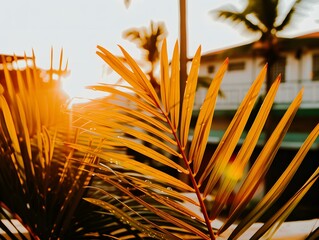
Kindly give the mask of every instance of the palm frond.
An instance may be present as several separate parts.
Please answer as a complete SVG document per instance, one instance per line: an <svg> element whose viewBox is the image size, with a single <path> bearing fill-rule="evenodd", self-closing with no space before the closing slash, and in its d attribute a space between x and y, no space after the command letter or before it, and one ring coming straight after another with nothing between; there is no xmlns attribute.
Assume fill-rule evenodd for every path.
<svg viewBox="0 0 319 240"><path fill-rule="evenodd" d="M213 117L216 102L218 94L218 90L225 72L227 68L228 64L228 60L226 60L220 69L217 73L209 88L205 99L199 114L196 125L194 130L193 139L190 147L189 154L189 163L194 162L194 168L193 170L195 174L198 172L206 145L207 145L207 140L209 133Z"/></svg>
<svg viewBox="0 0 319 240"><path fill-rule="evenodd" d="M309 149L314 142L318 136L319 132L319 126L317 125L313 131L309 135L303 145L298 152L295 157L282 175L278 180L273 186L271 190L267 193L254 209L254 211L250 212L240 223L237 228L232 234L232 237L238 236L240 235L240 231L243 232L249 228L251 224L258 220L262 215L279 197L282 192L281 189L285 189L294 174L297 170ZM223 226L220 230L221 231L223 230Z"/></svg>
<svg viewBox="0 0 319 240"><path fill-rule="evenodd" d="M307 6L311 1L307 1L297 0L295 1L294 1L292 5L286 14L281 22L282 23L277 24L276 29L277 31L281 31L285 29L285 28L291 24L292 18L293 20L296 16L296 12L297 13ZM306 13L306 9L304 9L305 11Z"/></svg>
<svg viewBox="0 0 319 240"><path fill-rule="evenodd" d="M223 19L228 20L236 24L244 24L247 29L253 32L263 32L263 29L257 24L253 22L248 18L246 13L241 13L236 11L228 10L216 10L217 16L218 18L222 18ZM214 10L213 13L215 12Z"/></svg>
<svg viewBox="0 0 319 240"><path fill-rule="evenodd" d="M200 180L201 182L208 176L210 176L204 192L204 196L206 196L210 193L217 182L222 175L227 163L231 156L238 142L243 131L249 116L257 99L260 90L266 73L266 67L264 67L242 102L227 129L217 148L214 153L205 170Z"/></svg>
<svg viewBox="0 0 319 240"><path fill-rule="evenodd" d="M53 79L53 72L59 73L66 72L62 68L62 54L61 52L59 68L56 72L52 66L48 72L48 80L44 81L40 75L40 70L36 67L34 55L31 60L33 64L29 65L25 57L26 69L20 69L10 70L4 60L4 67L5 79L1 79L4 91L0 94L0 140L1 144L0 159L0 211L5 219L10 222L12 217L20 221L29 233L25 238L21 232L17 231L22 239L30 238L35 239L49 239L58 236L74 235L77 231L73 232L69 229L79 212L78 206L83 202L82 198L87 191L85 187L91 182L92 176L90 172L93 168L88 168L86 163L95 163L96 156L76 152L63 143L70 140L72 136L76 142L76 131L70 127L69 116L63 112L62 106L66 106L67 99L60 90L60 79ZM1 228L14 240L15 236L1 223ZM98 216L101 215L92 211L91 215ZM72 157L77 157L80 161L73 161ZM78 225L79 229L83 227Z"/></svg>
<svg viewBox="0 0 319 240"><path fill-rule="evenodd" d="M197 81L200 57L200 47L195 55L187 82L184 96L179 96L179 60L178 47L176 43L171 64L171 72L169 68L166 41L164 40L161 53L161 81L160 96L156 93L141 70L127 52L121 49L128 64L127 68L116 56L99 46L98 55L125 79L132 87L121 87L104 84L93 86L92 89L109 92L111 96L104 100L94 100L100 107L86 108L85 113L78 111L78 117L91 121L89 125L78 126L87 133L93 128L96 136L106 140L110 145L127 147L141 154L134 159L125 157L117 152L104 152L99 148L92 148L75 144L68 145L80 152L85 152L99 157L101 163L97 166L101 171L98 177L118 189L121 193L144 207L159 218L175 226L169 229L184 229L188 234L189 239L195 238L212 239L225 230L240 217L240 214L247 206L266 173L286 133L301 102L302 91L298 94L261 151L234 200L230 216L221 228L216 230L212 230L209 212L212 219L218 218L236 184L242 177L244 169L251 157L273 104L280 81L280 75L273 84L262 105L254 122L250 128L243 144L234 162L229 163L229 159L238 143L257 98L267 71L267 65L261 72L244 99L207 166L203 159L213 118L215 104L222 79L227 67L227 59L210 85L193 132L190 124ZM281 194L317 135L317 127L295 157L293 167L287 169L284 179L280 179L252 213L243 226L239 225L236 231L242 234L248 226L258 220L260 205L265 212L272 204L263 204L269 198L275 199ZM204 204L205 197L212 194L214 189L218 193L213 196L214 202L210 208ZM155 236L161 228L161 222L154 223L148 230ZM184 190L194 193L196 201L185 198ZM122 211L117 213L128 220L131 213ZM188 224L177 219L189 218L202 225L197 225L191 220ZM89 201L101 206L103 202L91 198ZM160 170L156 164L166 165L166 170ZM164 171L177 171L177 175L169 175ZM187 184L180 181L180 177L189 179ZM155 206L163 205L167 209L162 211ZM189 203L192 207L185 210L184 203ZM176 238L181 236L176 232L171 232ZM195 211L199 206L202 216ZM110 211L112 207L107 203L106 208ZM136 219L132 219L133 224L139 224ZM125 106L125 102L130 102L130 106ZM180 98L184 99L180 107ZM215 189L218 181L219 187ZM113 116L106 121L108 116ZM267 232L263 229L262 234Z"/></svg>
<svg viewBox="0 0 319 240"><path fill-rule="evenodd" d="M231 165L227 170L228 174L224 174L224 178L223 178L217 191L215 202L215 206L212 207L211 218L216 218L226 204L230 195L234 190L237 183L243 176L244 169L248 162L257 143L257 142L272 106L279 86L279 77L274 83L272 87L268 93L254 121L238 154ZM222 229L219 230L222 231Z"/></svg>
<svg viewBox="0 0 319 240"><path fill-rule="evenodd" d="M306 183L302 186L290 200L277 212L253 235L252 239L258 239L265 234L271 238L271 237L285 220L286 220L289 215L296 206L307 192L317 180L319 176L319 168L317 168L313 174L309 178Z"/></svg>

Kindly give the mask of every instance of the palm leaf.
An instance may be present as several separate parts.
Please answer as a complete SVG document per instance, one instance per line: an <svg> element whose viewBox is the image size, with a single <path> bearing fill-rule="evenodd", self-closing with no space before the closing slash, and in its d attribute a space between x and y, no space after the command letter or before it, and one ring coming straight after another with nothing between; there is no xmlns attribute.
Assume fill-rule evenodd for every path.
<svg viewBox="0 0 319 240"><path fill-rule="evenodd" d="M129 196L140 204L142 205L149 210L154 213L159 217L183 229L187 230L192 233L194 233L204 239L208 239L208 238L205 233L202 232L201 229L195 227L185 221L181 220L173 215L172 213L173 209L169 212L164 211L151 204L147 201L144 200L141 196L135 195L125 187L123 185L126 181L122 178L120 182L116 181L116 182L111 179L110 178L105 176L100 176L108 183L109 183L114 186L122 192ZM158 201L156 198L153 200ZM171 208L173 207L172 205Z"/></svg>
<svg viewBox="0 0 319 240"><path fill-rule="evenodd" d="M180 90L180 86L179 59L179 50L178 52L179 47L177 42L176 42L173 53L172 62L171 61L172 68L170 81L169 94L168 103L170 114L170 119L172 126L173 133L177 131L178 126L179 122L180 108L180 93L179 88Z"/></svg>
<svg viewBox="0 0 319 240"><path fill-rule="evenodd" d="M159 118L163 121L164 120L165 121L166 119L162 116L160 112L152 106L151 106L147 103L143 102L140 98L136 96L132 96L132 95L126 92L121 91L110 86L106 85L102 85L98 86L94 86L88 87L95 90L106 91L110 93L116 94L125 98L131 101L139 108L144 111ZM138 92L137 95L141 97L142 95L138 94L141 92L137 90L134 90Z"/></svg>
<svg viewBox="0 0 319 240"><path fill-rule="evenodd" d="M253 32L257 32L258 31L262 32L262 30L258 24L256 24L253 22L248 18L247 17L247 13L244 12L242 13L236 11L230 10L217 10L212 13L216 14L217 12L217 17L219 18L223 18L223 19L232 21L234 23L240 23L244 24L247 29Z"/></svg>
<svg viewBox="0 0 319 240"><path fill-rule="evenodd" d="M229 227L239 216L250 200L254 192L262 180L300 104L302 92L295 99L262 150L259 156L235 198L232 209L232 214L221 229L214 233L211 227L211 221L208 217L208 212L212 213L213 220L218 217L236 183L241 177L243 171L261 134L264 125L273 103L280 81L280 77L274 83L249 131L238 155L230 169L232 176L224 176L224 170L232 153L237 145L256 100L266 74L266 66L261 72L244 99L211 159L203 172L199 171L204 167L202 161L213 116L215 103L221 81L227 67L227 59L212 82L202 107L193 133L193 137L187 150L190 128L190 122L199 65L200 49L196 52L186 86L181 113L179 103L179 59L176 43L173 55L170 73L167 55L166 42L164 41L161 56L161 95L159 99L154 90L128 53L122 50L125 58L132 71L127 68L112 54L100 47L99 55L124 78L130 83L132 87L125 87L136 94L128 93L119 89L117 85L113 87L109 85L96 85L93 89L110 92L113 96L103 102L103 109L97 108L93 110L94 114L90 114L90 109L86 109L86 113L77 112L78 116L90 121L90 125L80 127L87 133L94 125L95 133L115 146L121 145L134 150L152 162L158 162L167 166L188 178L189 185L182 184L178 178L164 174L158 169L143 163L143 158L126 159L112 153L101 152L97 147L92 149L76 144L68 145L79 151L95 154L101 159L106 168L97 166L101 169L107 170L112 169L114 175L112 179L118 179L123 184L129 184L128 189L108 177L103 172L98 176L103 180L119 189L122 193L142 205L161 219L189 233L189 236L215 239L215 234L219 234ZM219 179L224 179L219 188L212 208L206 208L204 198L210 194ZM207 229L200 228L196 229L174 217L177 213L180 218L194 216L195 220L206 224ZM298 164L294 165L296 169L316 137L316 131L301 150L302 154L297 154ZM179 201L190 202L194 207L199 206L203 217L193 211L182 206ZM279 181L269 193L271 197L265 196L266 200L282 192L284 188L278 188L283 182ZM187 189L197 195L195 203L183 195L180 189ZM125 101L117 101L116 95L128 100L134 108L130 108L122 105ZM153 202L132 193L130 189L138 190L140 194L149 197ZM295 170L289 170L283 183L288 183ZM163 205L167 208L163 213L153 206ZM202 196L199 188L207 179L207 183ZM247 227L258 219L248 217ZM115 116L107 123L102 120L109 115ZM150 227L149 231L156 235L156 230ZM259 208L255 208L251 214L255 215ZM238 226L241 234L245 229ZM159 222L152 226L160 227ZM97 205L104 204L98 200ZM115 135L110 134L112 128ZM265 209L271 205L264 205ZM170 215L166 212L169 208ZM175 231L174 235L179 236Z"/></svg>
<svg viewBox="0 0 319 240"><path fill-rule="evenodd" d="M93 175L89 172L94 168L88 168L86 163L94 163L96 155L83 154L67 148L64 142L69 140L69 134L77 134L74 130L70 129L69 116L62 113L61 106L65 105L66 98L61 94L58 83L61 79L54 80L50 78L48 82L44 82L40 76L33 55L32 66L28 65L26 57L26 70L16 69L13 74L9 71L6 63L4 61L5 83L0 98L0 120L1 124L0 133L1 150L0 155L0 211L3 217L11 223L11 216L20 221L29 233L24 236L18 231L20 239L29 239L29 234L34 239L49 239L55 236L69 236L69 239L74 239L74 235L78 236L78 229L82 229L82 237L90 233L95 235L94 229L86 227L84 232L83 225L78 225L76 229L70 227L72 222L80 215L78 207L83 201L82 196L87 192L85 187L90 183ZM15 239L9 228L5 227L1 222L1 227L7 235ZM62 53L61 53L58 73L65 72L62 68ZM71 157L65 158L68 154L82 160L79 162L72 161ZM93 219L98 219L101 215L92 210ZM50 72L55 72L51 64ZM82 219L80 224L87 224Z"/></svg>
<svg viewBox="0 0 319 240"><path fill-rule="evenodd" d="M211 218L216 218L226 204L230 195L233 191L237 183L243 176L244 169L249 160L254 148L256 145L268 115L270 111L276 95L279 85L279 77L274 83L267 95L262 106L261 107L255 120L249 131L243 144L238 154L228 170L230 174L224 174L224 179L221 181L220 186L217 191L216 197L214 202L214 206L212 207Z"/></svg>
<svg viewBox="0 0 319 240"><path fill-rule="evenodd" d="M118 208L113 205L99 199L85 198L85 200L93 204L100 206L109 211L118 218L120 219L141 232L145 232L147 236L148 235L153 238L158 239L168 238L168 236L163 234L159 233L155 234L155 231L150 229L148 226L140 224L140 222L135 220L134 218L130 217L124 212ZM169 237L171 238L172 236L171 234Z"/></svg>
<svg viewBox="0 0 319 240"><path fill-rule="evenodd" d="M319 126L317 125L314 129L309 135L295 157L285 171L271 189L258 204L254 209L254 211L250 212L240 223L237 228L233 231L232 236L234 239L251 226L251 224L258 220L262 215L279 197L283 190L288 184L295 173L299 167L302 161L319 134Z"/></svg>
<svg viewBox="0 0 319 240"><path fill-rule="evenodd" d="M260 237L266 233L270 238L280 226L287 218L292 211L300 201L302 198L313 185L315 183L319 176L319 168L317 168L310 178L307 181L285 205L277 212L255 233L251 239L260 239Z"/></svg>
<svg viewBox="0 0 319 240"><path fill-rule="evenodd" d="M242 102L219 144L201 178L200 181L201 182L209 175L210 177L204 191L204 197L211 193L213 188L221 176L238 142L243 131L249 116L257 99L260 90L266 73L266 67L264 67L262 71L259 75Z"/></svg>
<svg viewBox="0 0 319 240"><path fill-rule="evenodd" d="M207 94L202 107L200 111L194 131L192 143L189 152L189 156L190 162L194 161L194 173L197 173L199 169L205 148L206 148L207 140L211 125L215 106L216 101L218 94L218 90L222 80L224 74L227 68L228 64L228 60L226 60L220 69L217 73L211 85L208 90Z"/></svg>
<svg viewBox="0 0 319 240"><path fill-rule="evenodd" d="M300 91L293 102L292 102L290 106L272 134L265 145L252 168L248 174L246 182L243 186L239 191L236 196L233 203L233 209L238 208L238 204L244 200L242 198L244 195L249 196L246 191L251 191L257 187L259 182L263 179L263 175L269 167L273 159L275 154L279 148L281 142L291 123L293 118L299 107L301 103L301 99L303 91ZM251 184L255 182L257 184ZM263 174L259 174L262 172Z"/></svg>
<svg viewBox="0 0 319 240"><path fill-rule="evenodd" d="M144 91L147 92L152 101L155 106L159 106L159 100L157 95L156 92L152 86L150 82L142 71L138 65L130 55L121 47L120 48L123 53L127 62L133 71L137 79L138 79L142 86Z"/></svg>
<svg viewBox="0 0 319 240"><path fill-rule="evenodd" d="M189 238L215 239L217 235L224 231L236 220L240 217L240 213L244 210L264 177L301 102L302 90L297 96L270 137L234 199L230 216L219 230L213 231L209 217L209 211L213 220L218 218L236 184L242 176L244 167L248 162L257 143L273 103L281 77L277 78L266 97L258 114L246 137L237 157L227 170L231 175L225 175L225 170L231 155L238 143L248 119L257 99L268 67L265 66L248 92L208 164L204 165L203 158L212 122L216 100L221 82L227 67L227 59L212 82L200 112L193 133L190 124L197 81L200 57L200 49L196 52L183 96L179 96L179 63L178 44L175 45L170 72L168 62L166 41L164 41L161 53L161 86L159 98L145 76L127 52L121 49L128 64L127 68L120 59L99 46L99 56L124 78L132 87L122 87L103 84L94 86L92 88L110 93L110 97L104 100L93 100L97 105L89 105L84 112L76 112L77 116L91 123L77 126L86 133L91 132L115 146L121 145L138 152L141 156L134 159L121 156L120 152L104 152L102 148L82 146L78 144L68 144L78 151L98 156L101 162L97 167L102 171L98 176L107 183L113 186L129 198L141 205L161 219L173 225L170 229L183 229L183 233ZM283 187L277 187L287 184L317 135L317 128L296 156L298 162L292 169L288 168L284 180L280 178L264 201L271 198L276 199L283 191ZM221 182L212 207L207 208L204 202L205 197L213 192L217 182ZM181 172L175 176L171 176L156 167L156 164L163 164L170 170ZM185 220L190 218L201 224L205 223L207 229L193 227L194 222L186 223L174 217ZM250 217L243 228L239 225L238 230L241 235L247 226L255 222L258 218ZM187 198L182 194L185 189L196 194L196 201ZM191 203L195 210L199 206L202 216L197 211L181 206L180 201ZM149 230L155 234L161 227L161 223L155 223ZM126 219L131 216L129 212L117 212ZM171 213L157 209L159 205L169 208ZM188 180L189 185L180 181L179 176ZM251 212L254 217L259 210L259 206ZM103 120L108 116L115 116L107 122ZM200 188L205 182L206 186L201 194ZM271 204L265 204L262 209L268 209ZM123 105L127 99L131 107ZM178 233L174 231L173 236L179 237ZM96 201L97 206L104 203ZM180 106L181 97L184 105ZM194 137L190 139L190 131ZM275 224L274 220L269 226ZM106 204L110 210L110 205Z"/></svg>
<svg viewBox="0 0 319 240"><path fill-rule="evenodd" d="M175 187L181 189L185 191L193 191L193 189L189 186L181 181L171 176L170 175L158 170L145 164L134 160L133 159L123 158L111 152L107 153L99 151L99 152L95 151L90 148L83 146L78 145L80 144L69 144L69 146L82 152L90 153L96 155L101 158L107 162L111 164L115 163L118 166L120 166L126 169L138 172L140 172L145 175L155 179L157 179L165 183L167 183L172 184L169 186ZM104 168L100 166L99 166L99 168Z"/></svg>
<svg viewBox="0 0 319 240"><path fill-rule="evenodd" d="M122 63L120 59L117 58L105 49L101 47L97 48L102 52L98 52L96 53L107 62L116 72L120 72L122 78L132 85L132 87L137 89L139 93L138 95L146 100L151 100L147 102L150 103L154 104L154 99L152 99L146 93L150 86L150 82L148 85L147 82L146 77L140 79L130 70L126 68L124 64ZM133 64L131 59L131 63L136 69L137 73L140 71L137 68L136 64ZM154 94L153 97L155 97Z"/></svg>
<svg viewBox="0 0 319 240"><path fill-rule="evenodd" d="M276 24L278 25L275 27L277 31L281 31L291 24L291 21L296 14L297 11L302 8L303 4L307 3L306 1L298 0L294 2L290 8L280 24Z"/></svg>
<svg viewBox="0 0 319 240"><path fill-rule="evenodd" d="M237 219L251 199L268 170L270 165L273 160L283 138L301 102L302 91L301 91L290 106L263 148L256 161L250 170L244 182L239 190L236 195L232 203L230 216L219 231L222 232L225 230ZM284 189L279 189L277 193L281 193Z"/></svg>
<svg viewBox="0 0 319 240"><path fill-rule="evenodd" d="M161 79L160 90L161 96L161 100L163 104L165 111L166 114L168 114L170 108L168 102L170 97L169 94L169 67L167 51L167 45L166 40L165 38L162 45L161 54L160 65Z"/></svg>
<svg viewBox="0 0 319 240"><path fill-rule="evenodd" d="M201 48L199 48L195 54L195 55L192 61L192 64L189 75L187 79L184 96L182 109L181 113L182 113L181 119L182 119L181 123L180 136L182 147L184 147L185 149L188 139L188 137L191 119L196 91L197 82L198 76L198 71L200 64L200 60Z"/></svg>

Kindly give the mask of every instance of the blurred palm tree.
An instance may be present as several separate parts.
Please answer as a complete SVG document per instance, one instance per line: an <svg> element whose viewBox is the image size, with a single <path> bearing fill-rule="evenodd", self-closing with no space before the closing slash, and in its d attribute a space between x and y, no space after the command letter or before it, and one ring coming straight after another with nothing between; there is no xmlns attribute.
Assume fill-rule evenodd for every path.
<svg viewBox="0 0 319 240"><path fill-rule="evenodd" d="M124 3L126 7L130 7L129 6L131 2L130 0L124 0Z"/></svg>
<svg viewBox="0 0 319 240"><path fill-rule="evenodd" d="M150 81L155 88L155 89L159 89L159 85L154 75L155 69L159 61L160 44L166 36L167 34L166 28L164 23L162 22L155 23L151 21L149 28L144 27L140 28L133 28L128 30L123 33L123 37L135 43L138 47L142 49L144 53L144 57L147 62L150 63L151 68L147 74L148 74Z"/></svg>
<svg viewBox="0 0 319 240"><path fill-rule="evenodd" d="M295 0L287 11L280 11L280 7L281 1L277 0L246 0L246 6L241 12L232 5L227 6L221 9L213 10L213 13L217 13L217 17L229 20L233 23L240 23L244 25L246 30L250 31L250 32L259 34L259 39L253 46L257 50L262 52L265 60L268 64L268 68L266 84L268 91L274 79L273 79L271 72L273 66L279 57L278 40L278 34L291 25L292 21L296 16L298 12L304 8L306 3L311 1Z"/></svg>
<svg viewBox="0 0 319 240"><path fill-rule="evenodd" d="M187 75L187 63L189 60L187 56L187 4L186 0L179 0L179 30L180 36L179 40L180 44L180 95L183 96L186 83ZM131 0L124 0L125 7L129 7Z"/></svg>

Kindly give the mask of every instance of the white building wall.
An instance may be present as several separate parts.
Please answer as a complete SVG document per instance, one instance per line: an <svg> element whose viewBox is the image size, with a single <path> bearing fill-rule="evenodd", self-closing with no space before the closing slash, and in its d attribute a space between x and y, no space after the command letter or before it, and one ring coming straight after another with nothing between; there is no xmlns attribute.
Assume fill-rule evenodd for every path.
<svg viewBox="0 0 319 240"><path fill-rule="evenodd" d="M304 53L303 60L303 66L302 64L303 70L303 79L307 80L311 80L313 75L312 70L313 66L312 65L312 59L314 54L319 54L319 49L318 49L311 51L309 50ZM319 48L319 43L318 46Z"/></svg>
<svg viewBox="0 0 319 240"><path fill-rule="evenodd" d="M230 59L229 61L229 64L236 63L240 63L244 62L246 64L245 65L244 69L236 70L232 70L228 69L225 75L222 85L244 84L249 84L251 81L250 77L252 70L252 60L249 58L238 58L234 59Z"/></svg>
<svg viewBox="0 0 319 240"><path fill-rule="evenodd" d="M287 83L296 82L300 79L300 75L299 71L300 65L300 61L296 58L294 53L286 53L282 54L286 59L286 66L285 70L286 80Z"/></svg>
<svg viewBox="0 0 319 240"><path fill-rule="evenodd" d="M306 105L319 104L319 81L312 81L312 60L313 54L318 53L319 55L319 48L316 50L309 51L304 51L300 58L301 59L296 58L295 52L290 52L282 53L282 56L286 56L286 66L285 73L286 77L285 82L282 82L275 101L278 103L290 103L302 87L304 87L304 104ZM264 65L264 60L260 57L254 58L238 58L230 59L230 63L240 62L245 61L245 69L241 70L227 71L222 82L221 89L226 96L224 99L219 98L216 108L223 109L234 109L238 107L241 101L251 85L251 84L257 77ZM199 76L207 76L212 78L215 73L217 72L223 61L216 61L214 62L205 62L201 64ZM199 105L197 99L203 101L206 91L205 89L200 89L196 97L197 105ZM209 75L207 71L209 65L215 65L215 72Z"/></svg>
<svg viewBox="0 0 319 240"><path fill-rule="evenodd" d="M312 78L312 58L313 52L311 51L307 51L302 57L302 79L307 80L311 80Z"/></svg>

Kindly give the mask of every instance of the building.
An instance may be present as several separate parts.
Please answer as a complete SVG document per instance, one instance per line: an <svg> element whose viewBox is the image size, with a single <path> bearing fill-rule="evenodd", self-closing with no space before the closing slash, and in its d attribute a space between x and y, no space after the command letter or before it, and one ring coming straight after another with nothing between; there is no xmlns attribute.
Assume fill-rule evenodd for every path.
<svg viewBox="0 0 319 240"><path fill-rule="evenodd" d="M278 38L278 48L280 56L271 69L271 76L275 79L278 74L281 73L281 83L271 113L271 120L273 124L277 124L290 104L301 88L304 88L303 101L285 138L270 170L270 176L266 181L266 188L282 174L282 170L288 165L310 132L319 121L319 32L315 32L308 34L299 36L292 38ZM228 71L224 77L221 87L224 97L219 97L217 102L211 131L209 139L209 145L207 149L213 151L219 142L226 128L229 124L234 114L249 88L265 64L258 41L247 44L212 52L208 52L202 55L199 76L206 79L212 79L224 60L228 57L229 61ZM291 190L288 188L283 199L290 197L294 189L303 183L319 165L319 139L313 145L311 150L307 155L291 184ZM302 218L315 217L319 217L319 208L317 203L319 200L319 185L317 183L295 211L297 216ZM204 99L207 88L199 86L195 102L195 112L199 107ZM253 159L257 156L264 144L265 140L262 135L258 143L257 148L252 158ZM262 89L261 97L265 94L266 90L265 84ZM316 204L316 210L312 209Z"/></svg>
<svg viewBox="0 0 319 240"><path fill-rule="evenodd" d="M316 110L319 109L319 32L308 34L292 38L278 38L278 44L280 53L280 57L273 67L272 72L273 80L281 72L281 84L275 102L274 110L280 110L285 109L294 98L300 89L303 87L304 91L303 101L300 110L307 112L307 115L318 115ZM265 63L263 58L258 49L257 42L253 42L248 44L222 50L207 53L202 55L199 76L212 78L226 57L230 58L228 70L221 85L221 89L225 97L219 99L216 106L217 111L232 111L236 110L249 88L251 84L255 79ZM205 88L200 88L196 97L197 101L194 105L199 106L205 95ZM312 129L313 124L309 126ZM264 93L266 88L263 87Z"/></svg>

